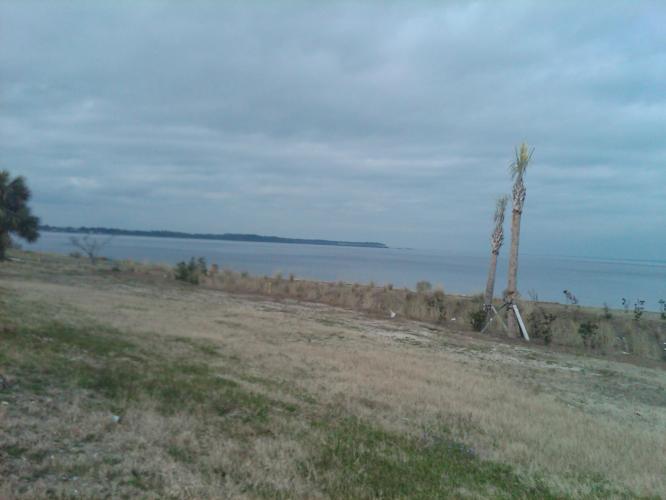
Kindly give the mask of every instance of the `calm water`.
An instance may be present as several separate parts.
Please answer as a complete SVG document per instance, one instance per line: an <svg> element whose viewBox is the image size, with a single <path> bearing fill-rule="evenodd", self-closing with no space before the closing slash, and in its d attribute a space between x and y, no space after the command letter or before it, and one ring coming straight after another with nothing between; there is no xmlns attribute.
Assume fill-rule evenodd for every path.
<svg viewBox="0 0 666 500"><path fill-rule="evenodd" d="M258 275L271 275L281 271L285 276L292 272L296 277L332 281L391 283L399 287L413 287L418 280L426 280L443 287L446 292L469 294L484 290L487 273L488 258L452 254L440 251L385 249L216 241L116 236L101 253L109 258L169 263L173 264L193 256L202 256L221 267ZM572 290L582 304L599 306L606 302L612 307L620 308L622 296L632 301L638 298L645 299L648 309L657 310L659 298L666 298L666 263L653 262L568 258L521 255L519 273L519 290L527 298L531 290L536 291L540 300L563 301L563 289ZM58 233L43 233L38 242L25 248L67 254L74 250L69 241L70 235ZM506 260L500 260L496 295L506 287Z"/></svg>

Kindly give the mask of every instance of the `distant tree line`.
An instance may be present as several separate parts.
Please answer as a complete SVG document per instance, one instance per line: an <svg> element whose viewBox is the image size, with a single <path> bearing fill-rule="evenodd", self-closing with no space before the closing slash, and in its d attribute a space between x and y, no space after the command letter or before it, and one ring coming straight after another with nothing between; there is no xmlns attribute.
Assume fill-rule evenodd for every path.
<svg viewBox="0 0 666 500"><path fill-rule="evenodd" d="M47 225L41 225L40 230L46 232L54 232L84 234L99 234L115 236L135 236L192 239L257 242L272 243L301 244L374 248L389 248L384 243L372 242L355 242L313 239L286 238L273 236L265 236L253 234L237 234L229 233L221 234L199 233L190 233L160 230L131 230L101 227L59 227Z"/></svg>

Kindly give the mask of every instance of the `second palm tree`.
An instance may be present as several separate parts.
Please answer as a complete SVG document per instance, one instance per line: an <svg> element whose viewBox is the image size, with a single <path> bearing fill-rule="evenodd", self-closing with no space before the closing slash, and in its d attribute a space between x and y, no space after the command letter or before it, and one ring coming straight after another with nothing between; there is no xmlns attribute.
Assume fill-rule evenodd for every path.
<svg viewBox="0 0 666 500"><path fill-rule="evenodd" d="M516 149L514 162L511 164L510 169L514 182L512 192L512 216L511 243L508 276L508 284L505 299L508 304L513 304L516 298L517 288L518 257L521 219L526 195L526 190L524 182L524 175L533 155L533 151L526 143L522 143L520 147ZM517 331L516 317L509 308L508 321L509 335L515 335Z"/></svg>
<svg viewBox="0 0 666 500"><path fill-rule="evenodd" d="M505 194L497 200L494 218L494 229L491 238L491 258L486 288L484 298L484 305L488 318L490 315L494 291L497 262L497 258L504 239L504 232L503 228L505 215L505 210L508 202L508 198Z"/></svg>

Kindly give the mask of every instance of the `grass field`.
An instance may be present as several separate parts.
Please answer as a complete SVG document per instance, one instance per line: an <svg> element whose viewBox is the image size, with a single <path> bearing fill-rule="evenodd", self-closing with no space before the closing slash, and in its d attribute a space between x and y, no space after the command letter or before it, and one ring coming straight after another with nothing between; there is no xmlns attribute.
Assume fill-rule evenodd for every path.
<svg viewBox="0 0 666 500"><path fill-rule="evenodd" d="M438 325L402 319L389 320L327 305L241 295L179 283L159 268L128 271L105 262L94 268L80 260L49 255L14 253L15 261L0 264L0 371L10 382L0 392L0 498L71 497L221 498L226 497L376 498L381 497L556 498L663 497L666 487L666 375L660 362L624 363L606 358L584 356L510 340L500 341Z"/></svg>

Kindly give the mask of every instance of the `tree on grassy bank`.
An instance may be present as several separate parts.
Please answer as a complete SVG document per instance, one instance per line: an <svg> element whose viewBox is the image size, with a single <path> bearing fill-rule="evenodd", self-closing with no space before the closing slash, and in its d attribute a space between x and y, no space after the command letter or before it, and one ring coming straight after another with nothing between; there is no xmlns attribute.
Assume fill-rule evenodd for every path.
<svg viewBox="0 0 666 500"><path fill-rule="evenodd" d="M0 260L5 260L7 250L11 244L11 233L32 242L39 237L38 231L39 219L32 214L28 204L31 194L23 177L19 176L12 179L9 171L3 170L0 173Z"/></svg>
<svg viewBox="0 0 666 500"><path fill-rule="evenodd" d="M511 164L510 169L514 182L512 193L512 220L511 243L509 266L508 284L506 294L506 302L511 304L515 301L517 289L518 253L519 249L520 227L524 203L526 196L526 188L524 184L524 176L527 168L531 160L533 152L526 143L522 143L519 149L516 149L514 162ZM508 313L508 327L510 334L515 334L517 328L516 319L513 314Z"/></svg>
<svg viewBox="0 0 666 500"><path fill-rule="evenodd" d="M108 245L112 238L111 236L103 240L95 238L89 235L85 235L82 237L70 237L70 244L74 247L82 251L88 258L93 265L95 265L100 256L101 250Z"/></svg>
<svg viewBox="0 0 666 500"><path fill-rule="evenodd" d="M484 299L484 305L489 316L492 303L495 283L497 263L497 258L504 240L504 230L503 228L506 208L508 201L508 196L502 196L497 200L494 218L495 226L491 238L491 259Z"/></svg>

